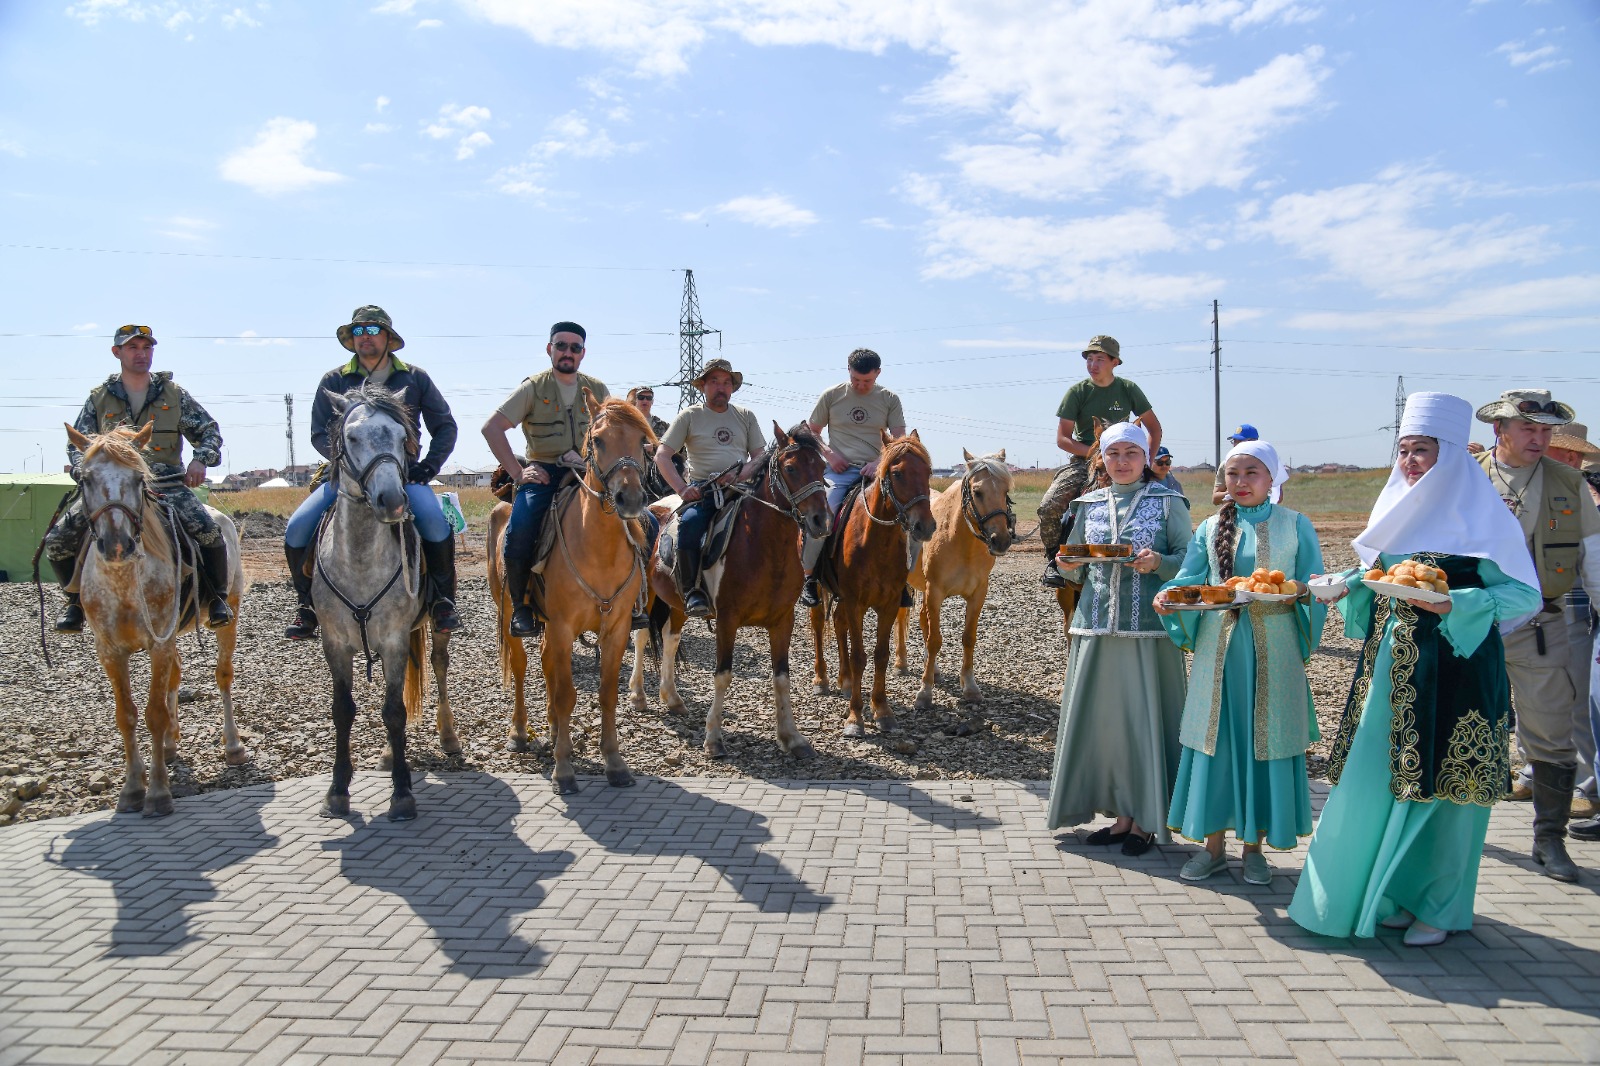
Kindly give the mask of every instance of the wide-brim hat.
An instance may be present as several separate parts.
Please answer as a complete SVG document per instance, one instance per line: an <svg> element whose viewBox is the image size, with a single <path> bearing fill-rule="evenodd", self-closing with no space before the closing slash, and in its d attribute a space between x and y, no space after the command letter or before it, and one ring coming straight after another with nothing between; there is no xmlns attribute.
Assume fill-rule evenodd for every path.
<svg viewBox="0 0 1600 1066"><path fill-rule="evenodd" d="M1588 456L1600 455L1600 448L1587 439L1587 426L1574 421L1566 424L1560 431L1553 433L1549 442L1549 447L1558 448L1581 453Z"/></svg>
<svg viewBox="0 0 1600 1066"><path fill-rule="evenodd" d="M1476 411L1476 417L1480 422L1491 423L1499 419L1511 419L1527 421L1543 425L1567 425L1575 419L1575 410L1568 405L1553 400L1549 390L1537 389L1512 389L1502 393L1499 399L1481 407ZM1522 411L1522 404L1532 404L1539 410Z"/></svg>
<svg viewBox="0 0 1600 1066"><path fill-rule="evenodd" d="M349 323L339 326L336 332L336 337L345 349L354 352L354 343L350 328L359 324L376 324L382 326L388 333L390 340L388 351L392 353L401 349L405 346L404 338L394 329L390 315L377 305L365 305L353 311Z"/></svg>
<svg viewBox="0 0 1600 1066"><path fill-rule="evenodd" d="M1092 352L1099 352L1121 362L1120 346L1116 339L1107 335L1096 335L1089 340L1082 353L1085 357Z"/></svg>
<svg viewBox="0 0 1600 1066"><path fill-rule="evenodd" d="M731 376L733 383L733 390L737 391L742 386L743 378L742 373L735 371L728 360L721 358L711 360L705 365L701 372L691 383L696 389L703 391L703 383L710 373L720 370L726 372Z"/></svg>

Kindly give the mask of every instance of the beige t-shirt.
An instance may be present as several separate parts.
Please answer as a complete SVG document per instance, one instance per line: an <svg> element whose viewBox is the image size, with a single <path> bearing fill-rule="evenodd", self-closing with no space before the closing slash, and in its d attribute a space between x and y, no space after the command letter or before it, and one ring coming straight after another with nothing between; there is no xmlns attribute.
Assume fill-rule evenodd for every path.
<svg viewBox="0 0 1600 1066"><path fill-rule="evenodd" d="M906 422L900 399L892 392L875 384L866 396L856 393L847 381L823 393L809 419L810 424L819 428L827 427L829 445L844 456L852 465L859 466L877 459L883 447L881 431L886 428L904 430Z"/></svg>
<svg viewBox="0 0 1600 1066"><path fill-rule="evenodd" d="M726 411L718 413L701 404L693 406L678 413L660 439L670 455L683 449L687 457L687 480L703 481L715 476L749 456L760 453L766 446L757 418L750 410L730 404Z"/></svg>

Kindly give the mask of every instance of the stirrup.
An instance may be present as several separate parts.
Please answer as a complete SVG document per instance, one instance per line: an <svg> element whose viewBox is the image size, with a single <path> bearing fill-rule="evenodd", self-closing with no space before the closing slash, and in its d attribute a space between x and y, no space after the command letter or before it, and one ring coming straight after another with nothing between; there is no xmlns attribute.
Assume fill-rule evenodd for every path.
<svg viewBox="0 0 1600 1066"><path fill-rule="evenodd" d="M224 597L218 596L213 599L208 610L208 617L205 624L209 628L215 630L225 627L233 621L234 617L232 610Z"/></svg>
<svg viewBox="0 0 1600 1066"><path fill-rule="evenodd" d="M81 604L75 599L68 603L54 625L54 630L59 633L70 634L82 633L85 625L85 617Z"/></svg>
<svg viewBox="0 0 1600 1066"><path fill-rule="evenodd" d="M511 636L521 639L536 638L542 636L544 628L543 620L538 618L529 606L523 605L514 609L508 628Z"/></svg>
<svg viewBox="0 0 1600 1066"><path fill-rule="evenodd" d="M813 577L807 577L804 583L798 601L799 606L810 609L820 605L820 595L817 578Z"/></svg>
<svg viewBox="0 0 1600 1066"><path fill-rule="evenodd" d="M303 640L312 638L316 635L318 621L314 608L307 606L299 606L297 610L296 621L286 628L284 632L285 638L291 640Z"/></svg>
<svg viewBox="0 0 1600 1066"><path fill-rule="evenodd" d="M1067 585L1066 579L1053 560L1047 564L1041 579L1041 585L1047 588L1056 589L1064 589Z"/></svg>
<svg viewBox="0 0 1600 1066"><path fill-rule="evenodd" d="M714 608L709 598L704 591L696 588L685 597L684 607L686 616L693 618L708 618L714 614Z"/></svg>
<svg viewBox="0 0 1600 1066"><path fill-rule="evenodd" d="M440 599L434 603L432 610L435 632L449 632L462 628L464 623L456 610L454 603L448 599Z"/></svg>

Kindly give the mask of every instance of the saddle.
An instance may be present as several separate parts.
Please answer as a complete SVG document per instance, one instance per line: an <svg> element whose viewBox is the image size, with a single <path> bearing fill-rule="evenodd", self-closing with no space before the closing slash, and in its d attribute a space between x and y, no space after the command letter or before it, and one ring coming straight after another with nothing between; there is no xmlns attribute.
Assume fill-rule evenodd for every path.
<svg viewBox="0 0 1600 1066"><path fill-rule="evenodd" d="M180 632L194 621L198 603L208 603L217 593L210 586L198 557L199 547L178 520L171 505L162 493L150 491L145 499L157 510L157 519L168 533L179 568ZM75 559L73 575L63 591L76 594L80 592L84 560L94 543L94 536L91 530L84 536Z"/></svg>
<svg viewBox="0 0 1600 1066"><path fill-rule="evenodd" d="M863 478L850 487L843 498L834 520L833 533L829 536L826 548L821 554L813 571L813 575L818 581L836 600L840 597L841 591L835 556L841 549L842 539L837 535L844 527L854 507L870 480Z"/></svg>
<svg viewBox="0 0 1600 1066"><path fill-rule="evenodd" d="M711 590L706 586L705 574L721 561L731 540L733 531L746 500L744 494L728 493L720 507L715 511L706 532L701 557L700 585L709 595ZM678 518L674 513L670 520L662 526L656 540L656 554L665 568L675 572L676 547L678 536ZM677 497L669 497L660 502L677 507ZM680 589L680 593L688 593L688 589Z"/></svg>

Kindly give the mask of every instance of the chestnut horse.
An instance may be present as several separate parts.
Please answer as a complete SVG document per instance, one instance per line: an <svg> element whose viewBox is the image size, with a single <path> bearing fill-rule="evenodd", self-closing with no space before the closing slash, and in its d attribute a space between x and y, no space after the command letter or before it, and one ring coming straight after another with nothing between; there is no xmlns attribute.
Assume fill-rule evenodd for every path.
<svg viewBox="0 0 1600 1066"><path fill-rule="evenodd" d="M151 441L153 424L136 432L124 427L103 435L87 436L67 425L68 438L83 454L79 486L93 544L83 554L78 580L82 605L94 637L97 655L113 689L116 719L124 744L126 773L117 808L120 813L141 810L146 816L170 814L174 810L167 763L176 758L179 735L177 698L180 676L178 633L198 626L199 600L184 595L175 519L160 506L150 488L151 472L140 451ZM235 617L218 631L215 678L222 702L225 762L239 766L249 758L233 719L231 689L240 601L244 584L238 535L230 518L210 509L227 548L229 581L226 597ZM152 740L148 790L136 735L139 711L133 700L128 663L131 655L148 651L152 665L144 717Z"/></svg>
<svg viewBox="0 0 1600 1066"><path fill-rule="evenodd" d="M863 631L866 611L876 614L876 640L871 705L878 730L887 734L899 729L886 695L891 633L910 570L913 544L928 541L937 530L930 504L931 460L915 429L907 436L892 439L884 430L884 446L874 478L859 494L830 539L827 562L838 588L833 623L840 662L839 683L851 701L843 736L860 738L866 735L861 715L866 661ZM823 636L831 592L811 614L815 667L814 694L827 692L827 666L823 649Z"/></svg>
<svg viewBox="0 0 1600 1066"><path fill-rule="evenodd" d="M914 705L919 711L932 709L938 656L942 646L940 608L946 597L959 596L965 600L965 625L962 644L961 699L980 703L983 697L974 677L973 662L979 621L995 559L1009 549L1014 539L1016 518L1009 495L1015 481L1002 451L978 458L963 449L967 467L961 479L933 497L931 508L938 527L910 574L910 585L923 593L918 623L926 646L921 689ZM909 609L903 607L898 614L896 664L901 673L907 669L906 637Z"/></svg>
<svg viewBox="0 0 1600 1066"><path fill-rule="evenodd" d="M545 521L555 523L555 545L543 570L546 627L540 651L553 753L552 782L558 794L579 792L572 761L571 718L577 695L572 678L572 648L580 634L594 631L598 635L600 667L601 748L608 784L628 788L635 782L619 752L616 715L621 662L628 645L632 610L645 591L645 568L650 548L644 520L646 447L657 440L643 414L623 399L597 401L586 387L582 394L592 420L582 448L585 466L578 492L546 514ZM530 750L524 694L527 655L520 639L510 636L509 624L512 608L501 572L505 533L511 507L500 503L491 516L489 532L489 583L497 604L499 654L503 680L515 685L515 701L509 746L514 750Z"/></svg>
<svg viewBox="0 0 1600 1066"><path fill-rule="evenodd" d="M1087 467L1084 476L1076 486L1071 488L1069 501L1093 490L1110 484L1110 479L1105 470L1099 447L1099 440L1109 423L1096 415L1093 419L1094 441L1086 457ZM1065 587L1053 590L1063 618L1063 631L1070 646L1071 639L1070 628L1081 585L1069 582Z"/></svg>
<svg viewBox="0 0 1600 1066"><path fill-rule="evenodd" d="M796 538L796 526L812 537L826 536L831 526L823 475L827 465L816 436L804 422L787 434L774 422L774 441L764 455L765 464L752 489L738 485L731 487L746 496L722 558L708 570L705 577L716 611L715 695L707 715L704 748L714 758L726 757L722 725L724 702L732 680L733 656L738 629L749 626L765 627L769 641L778 744L786 753L803 759L815 751L794 726L789 664L795 605L804 579ZM670 614L662 632L660 699L671 712L685 711L675 678L676 655L686 619L673 571L657 557L651 571L651 587ZM629 690L634 707L645 708L644 667L647 633L635 633L635 658Z"/></svg>

